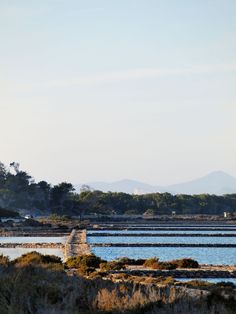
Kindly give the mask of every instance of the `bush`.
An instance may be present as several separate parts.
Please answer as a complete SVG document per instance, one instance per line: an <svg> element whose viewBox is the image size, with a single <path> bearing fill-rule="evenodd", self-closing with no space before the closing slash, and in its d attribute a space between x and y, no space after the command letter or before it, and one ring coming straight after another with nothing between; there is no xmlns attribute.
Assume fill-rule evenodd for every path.
<svg viewBox="0 0 236 314"><path fill-rule="evenodd" d="M171 262L156 262L158 263L153 263L151 267L153 268L151 269L167 270L171 270L176 269L176 264L175 264Z"/></svg>
<svg viewBox="0 0 236 314"><path fill-rule="evenodd" d="M197 261L190 258L185 258L181 259L173 260L172 263L176 264L176 267L179 268L199 268L199 265Z"/></svg>
<svg viewBox="0 0 236 314"><path fill-rule="evenodd" d="M0 206L0 217L9 218L17 218L19 217L19 213L15 211L7 209L1 208Z"/></svg>
<svg viewBox="0 0 236 314"><path fill-rule="evenodd" d="M226 282L222 281L215 284L216 288L217 287L229 289L235 289L235 284L232 282Z"/></svg>
<svg viewBox="0 0 236 314"><path fill-rule="evenodd" d="M4 254L0 254L0 266L8 266L10 263L9 257L7 256L2 255Z"/></svg>
<svg viewBox="0 0 236 314"><path fill-rule="evenodd" d="M54 268L55 265L57 269L61 269L63 268L59 266L63 266L62 263L61 259L59 257L52 255L43 255L35 251L25 254L21 255L23 256L17 258L12 262L14 265L22 267L22 266L33 265L41 266L45 265L50 267L48 268Z"/></svg>
<svg viewBox="0 0 236 314"><path fill-rule="evenodd" d="M158 258L150 258L145 261L143 265L146 267L149 267L153 269L168 270L170 270L178 268L199 268L199 266L198 262L194 260L189 258L179 259L171 261L164 262L160 262Z"/></svg>
<svg viewBox="0 0 236 314"><path fill-rule="evenodd" d="M96 272L96 269L93 267L88 267L84 265L81 265L81 266L77 268L77 271L79 275L83 276L87 276L91 275L91 274Z"/></svg>
<svg viewBox="0 0 236 314"><path fill-rule="evenodd" d="M127 258L129 257L122 257L123 258L119 258L117 261L125 265L138 265L140 266L144 264L145 260L146 259L136 259L138 260Z"/></svg>
<svg viewBox="0 0 236 314"><path fill-rule="evenodd" d="M159 259L155 257L153 258L146 259L144 263L142 264L146 267L151 267L152 269L153 264L154 264L158 263Z"/></svg>
<svg viewBox="0 0 236 314"><path fill-rule="evenodd" d="M125 268L124 264L119 262L113 261L109 262L101 263L100 265L100 269L101 271L105 271L120 270L125 269Z"/></svg>
<svg viewBox="0 0 236 314"><path fill-rule="evenodd" d="M101 258L96 256L93 254L89 255L85 255L73 257L68 258L68 259L66 262L66 267L69 268L79 268L82 266L95 268L99 268L100 263L104 262Z"/></svg>

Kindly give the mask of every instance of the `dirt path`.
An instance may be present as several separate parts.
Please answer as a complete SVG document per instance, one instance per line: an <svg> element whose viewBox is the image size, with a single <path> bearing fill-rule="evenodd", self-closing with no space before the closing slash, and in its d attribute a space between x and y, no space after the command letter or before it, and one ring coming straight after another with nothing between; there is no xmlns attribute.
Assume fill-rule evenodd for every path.
<svg viewBox="0 0 236 314"><path fill-rule="evenodd" d="M86 230L77 230L73 229L65 244L65 248L64 252L65 260L69 258L70 257L83 255L87 255L91 254L90 247L87 243L86 236Z"/></svg>

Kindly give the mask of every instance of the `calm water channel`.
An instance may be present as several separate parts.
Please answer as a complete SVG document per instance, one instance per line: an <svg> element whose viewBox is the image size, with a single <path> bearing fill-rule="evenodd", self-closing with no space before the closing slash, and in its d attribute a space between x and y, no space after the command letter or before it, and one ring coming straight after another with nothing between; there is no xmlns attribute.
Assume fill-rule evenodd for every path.
<svg viewBox="0 0 236 314"><path fill-rule="evenodd" d="M156 256L162 260L169 260L187 257L195 259L200 263L218 265L236 265L236 248L207 248L165 247L126 247L92 247L93 253L103 258L104 259L111 260L126 256L132 258L148 258ZM207 234L231 233L236 235L236 231L220 230L221 231L211 230L204 231L202 230L195 231L187 230L180 230L176 231L168 230L155 231L151 230L144 231L130 230L107 230L97 231L88 231L87 238L88 243L92 244L97 243L133 243L137 244L144 243L175 243L198 244L236 244L236 237L177 237L170 237L166 236L158 237L158 233L168 233L170 234L175 233L186 234L190 233ZM113 233L119 234L126 233L138 234L141 233L154 233L157 235L152 237L138 236L133 237L119 236L112 236ZM112 235L107 237L93 236L93 232L100 233L109 233Z"/></svg>
<svg viewBox="0 0 236 314"><path fill-rule="evenodd" d="M41 248L34 249L28 248L0 248L0 254L2 254L6 256L9 256L10 259L14 259L24 254L29 252L36 251L42 254L46 254L59 256L62 260L63 258L63 252L61 249ZM0 237L0 243L65 243L66 239L66 237Z"/></svg>

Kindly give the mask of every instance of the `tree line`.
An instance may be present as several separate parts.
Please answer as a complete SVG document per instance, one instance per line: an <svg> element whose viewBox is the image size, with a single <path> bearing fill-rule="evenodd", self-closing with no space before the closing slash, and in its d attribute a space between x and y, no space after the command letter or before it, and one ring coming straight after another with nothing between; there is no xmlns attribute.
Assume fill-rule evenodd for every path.
<svg viewBox="0 0 236 314"><path fill-rule="evenodd" d="M56 185L52 185L45 181L36 182L27 172L21 170L19 164L15 162L11 163L9 167L0 162L0 208L18 211L22 209L27 210L34 214L40 213L46 215L54 213L60 215L68 215L93 214L93 213L106 215L117 214L135 214L139 215L144 214L157 215L170 214L174 211L178 214L221 214L225 211L232 212L236 212L236 194L229 194L221 196L205 194L193 195L187 195L181 194L177 195L173 195L169 193L153 193L142 195L132 195L124 193L114 192L105 193L101 191L93 191L87 186L78 194L71 183L63 182Z"/></svg>

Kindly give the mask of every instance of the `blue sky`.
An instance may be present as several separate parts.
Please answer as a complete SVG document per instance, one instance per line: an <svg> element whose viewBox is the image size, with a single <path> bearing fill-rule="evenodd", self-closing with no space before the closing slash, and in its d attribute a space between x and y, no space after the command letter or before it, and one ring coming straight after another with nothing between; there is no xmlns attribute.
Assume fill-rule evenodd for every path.
<svg viewBox="0 0 236 314"><path fill-rule="evenodd" d="M44 178L54 183L65 180L75 183L99 180L111 181L126 178L130 178L157 184L175 183L203 175L214 170L223 170L236 176L236 146L235 142L236 126L236 2L232 0L197 1L171 0L139 0L76 1L70 0L14 1L0 0L0 111L1 119L0 128L1 136L0 155L3 162L17 161L38 180Z"/></svg>

